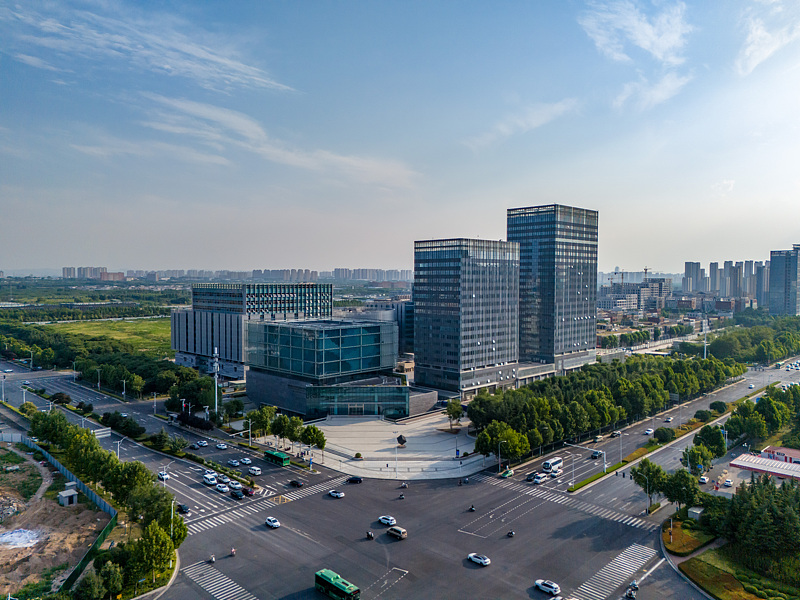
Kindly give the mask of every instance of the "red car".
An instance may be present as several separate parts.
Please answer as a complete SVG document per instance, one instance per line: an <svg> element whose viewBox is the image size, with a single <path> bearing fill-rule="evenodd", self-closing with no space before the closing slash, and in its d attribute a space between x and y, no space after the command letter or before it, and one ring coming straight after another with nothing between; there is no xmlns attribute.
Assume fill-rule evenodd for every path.
<svg viewBox="0 0 800 600"><path fill-rule="evenodd" d="M247 496L253 496L256 494L255 493L254 489L250 488L243 488L242 492Z"/></svg>

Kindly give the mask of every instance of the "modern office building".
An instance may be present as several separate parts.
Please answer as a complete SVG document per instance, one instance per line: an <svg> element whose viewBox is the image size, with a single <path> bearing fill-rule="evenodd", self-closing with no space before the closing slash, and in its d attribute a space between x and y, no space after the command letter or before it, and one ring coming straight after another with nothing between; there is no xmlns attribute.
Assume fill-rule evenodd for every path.
<svg viewBox="0 0 800 600"><path fill-rule="evenodd" d="M598 237L598 211L559 205L546 205L531 207L507 209L507 237L510 242L517 242L520 247L520 281L519 290L520 306L519 361L553 363L557 372L565 372L596 360L597 243Z"/></svg>
<svg viewBox="0 0 800 600"><path fill-rule="evenodd" d="M795 316L800 315L800 296L798 292L800 262L797 257L800 253L800 244L794 244L792 250L784 250L772 251L770 255L769 276L769 311L771 315L779 316L784 315Z"/></svg>
<svg viewBox="0 0 800 600"><path fill-rule="evenodd" d="M332 319L286 322L249 321L246 326L247 332L248 395L253 401L277 406L284 411L312 418L328 415L381 415L393 418L408 416L429 410L436 404L438 394L410 388L400 375L393 375L398 349L398 329L395 320L376 321Z"/></svg>
<svg viewBox="0 0 800 600"><path fill-rule="evenodd" d="M249 321L262 321L267 322L325 318L332 315L333 292L331 284L298 283L290 284L248 283L200 283L192 285L192 309L173 309L171 317L171 347L176 353L176 364L196 368L207 373L212 372L215 347L219 356L219 371L222 376L235 379L244 379L246 370L244 353L245 337L244 324Z"/></svg>
<svg viewBox="0 0 800 600"><path fill-rule="evenodd" d="M413 291L414 317L415 383L420 386L449 391L468 398L484 387L490 390L513 386L518 356L519 288L519 244L511 242L469 239L442 239L415 242Z"/></svg>

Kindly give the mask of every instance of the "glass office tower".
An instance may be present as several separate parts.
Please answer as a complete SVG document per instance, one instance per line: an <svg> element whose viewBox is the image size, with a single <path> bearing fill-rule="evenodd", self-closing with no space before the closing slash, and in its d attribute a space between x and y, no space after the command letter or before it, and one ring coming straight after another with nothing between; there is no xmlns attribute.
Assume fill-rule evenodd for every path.
<svg viewBox="0 0 800 600"><path fill-rule="evenodd" d="M800 294L798 294L798 286L800 282L800 261L797 257L800 253L800 244L794 244L792 250L778 251L772 251L770 255L769 272L769 309L770 315L778 316L787 315L793 316L800 315Z"/></svg>
<svg viewBox="0 0 800 600"><path fill-rule="evenodd" d="M597 211L559 205L545 205L532 207L507 209L507 236L509 241L520 243L520 361L556 363L558 370L568 370L594 360L596 355L596 315L598 215Z"/></svg>
<svg viewBox="0 0 800 600"><path fill-rule="evenodd" d="M500 241L465 239L415 241L415 268L413 290L414 312L415 384L458 392L468 397L480 388L506 387L513 383L512 370L516 365L518 353L519 269L519 244Z"/></svg>

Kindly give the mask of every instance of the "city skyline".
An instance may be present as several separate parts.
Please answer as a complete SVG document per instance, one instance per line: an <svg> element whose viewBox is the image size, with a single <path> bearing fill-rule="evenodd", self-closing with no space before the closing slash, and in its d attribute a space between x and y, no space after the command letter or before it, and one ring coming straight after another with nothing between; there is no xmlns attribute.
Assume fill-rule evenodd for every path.
<svg viewBox="0 0 800 600"><path fill-rule="evenodd" d="M346 265L407 269L412 266L414 240L455 237L504 239L503 208L557 203L599 211L598 270L681 272L686 260L768 260L771 249L792 247L800 207L791 201L797 193L794 97L800 87L800 8L779 2L689 3L613 1L501 5L435 3L315 5L311 11L280 4L197 5L193 3L39 2L0 5L4 90L0 120L0 150L4 166L0 194L5 231L2 269L7 273L106 263L110 269L276 269L299 264L323 271Z"/></svg>

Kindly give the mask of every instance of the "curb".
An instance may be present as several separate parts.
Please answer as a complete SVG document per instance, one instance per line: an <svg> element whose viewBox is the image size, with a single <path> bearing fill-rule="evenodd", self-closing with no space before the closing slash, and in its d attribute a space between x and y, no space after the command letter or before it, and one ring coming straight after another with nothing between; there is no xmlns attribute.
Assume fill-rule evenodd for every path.
<svg viewBox="0 0 800 600"><path fill-rule="evenodd" d="M712 596L710 595L687 576L674 564L670 555L666 550L664 544L662 532L664 530L659 528L658 534L660 546L662 554L672 568L678 575L698 592L709 600L717 600ZM661 525L663 529L664 521Z"/></svg>
<svg viewBox="0 0 800 600"><path fill-rule="evenodd" d="M180 570L180 558L178 550L175 550L176 562L171 579L164 585L156 589L141 595L131 598L131 600L141 600L147 598L152 598L152 600L157 600L165 593L166 593L174 582Z"/></svg>

